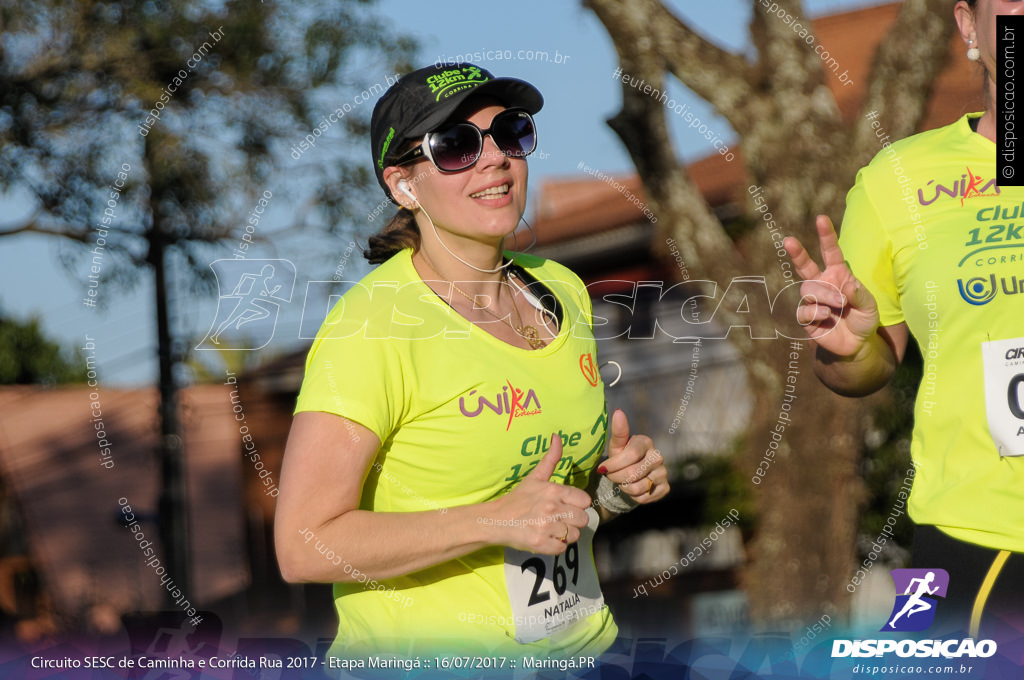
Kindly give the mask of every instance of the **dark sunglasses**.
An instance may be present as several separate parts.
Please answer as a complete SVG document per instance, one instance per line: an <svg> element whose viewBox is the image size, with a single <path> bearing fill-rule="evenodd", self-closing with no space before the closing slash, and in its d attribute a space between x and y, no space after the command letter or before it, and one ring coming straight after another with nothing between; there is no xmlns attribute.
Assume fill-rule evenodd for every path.
<svg viewBox="0 0 1024 680"><path fill-rule="evenodd" d="M483 150L485 136L490 135L498 148L505 156L519 158L527 156L536 149L537 137L534 121L530 113L520 109L508 109L499 113L493 118L490 128L482 130L472 123L462 122L426 134L421 144L402 155L394 161L393 165L399 166L410 163L425 155L439 171L451 173L468 169L476 164Z"/></svg>

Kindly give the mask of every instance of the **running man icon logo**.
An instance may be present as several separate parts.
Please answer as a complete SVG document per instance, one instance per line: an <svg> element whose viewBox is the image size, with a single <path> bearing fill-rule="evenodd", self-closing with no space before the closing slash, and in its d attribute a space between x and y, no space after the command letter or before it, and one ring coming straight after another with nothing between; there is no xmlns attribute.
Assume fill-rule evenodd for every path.
<svg viewBox="0 0 1024 680"><path fill-rule="evenodd" d="M251 260L221 259L211 263L218 285L219 298L216 316L206 337L196 346L197 350L229 349L234 350L256 350L266 346L273 337L281 305L291 301L296 279L296 270L293 263L286 259Z"/></svg>
<svg viewBox="0 0 1024 680"><path fill-rule="evenodd" d="M879 630L884 631L924 631L933 624L938 601L929 596L945 597L947 592L949 577L947 570L937 569L897 569L889 571L896 587L895 604L886 624Z"/></svg>

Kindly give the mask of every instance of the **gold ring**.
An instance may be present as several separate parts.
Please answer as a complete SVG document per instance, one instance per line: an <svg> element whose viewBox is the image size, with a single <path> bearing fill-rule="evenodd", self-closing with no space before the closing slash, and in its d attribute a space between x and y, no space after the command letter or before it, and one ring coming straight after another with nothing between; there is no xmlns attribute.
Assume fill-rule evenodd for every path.
<svg viewBox="0 0 1024 680"><path fill-rule="evenodd" d="M564 545L567 541L567 537L569 532L569 528L567 525L565 532L565 533L561 539L560 540Z"/></svg>
<svg viewBox="0 0 1024 680"><path fill-rule="evenodd" d="M654 482L649 478L648 479L649 484L648 495L651 495L655 486Z"/></svg>

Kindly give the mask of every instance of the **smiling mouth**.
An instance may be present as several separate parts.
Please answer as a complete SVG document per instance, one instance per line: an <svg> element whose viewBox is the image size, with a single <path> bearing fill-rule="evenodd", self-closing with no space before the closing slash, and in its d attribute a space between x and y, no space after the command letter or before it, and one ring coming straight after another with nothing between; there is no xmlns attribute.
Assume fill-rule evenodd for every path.
<svg viewBox="0 0 1024 680"><path fill-rule="evenodd" d="M507 183L498 186L492 187L476 193L471 194L471 198L495 199L506 195L509 191L509 186Z"/></svg>

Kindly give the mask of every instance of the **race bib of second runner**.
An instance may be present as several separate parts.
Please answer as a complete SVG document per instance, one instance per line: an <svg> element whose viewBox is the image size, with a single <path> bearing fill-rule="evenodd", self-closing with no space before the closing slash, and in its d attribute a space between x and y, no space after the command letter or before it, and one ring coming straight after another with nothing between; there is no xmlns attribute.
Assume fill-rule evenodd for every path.
<svg viewBox="0 0 1024 680"><path fill-rule="evenodd" d="M515 624L515 640L520 643L536 642L568 628L577 622L601 610L604 604L592 555L592 540L600 518L593 508L587 508L588 526L583 528L579 540L569 546L561 556L542 555L505 547L505 578Z"/></svg>
<svg viewBox="0 0 1024 680"><path fill-rule="evenodd" d="M1024 456L1024 337L982 343L982 348L985 378L985 400L989 427L1000 456Z"/></svg>

